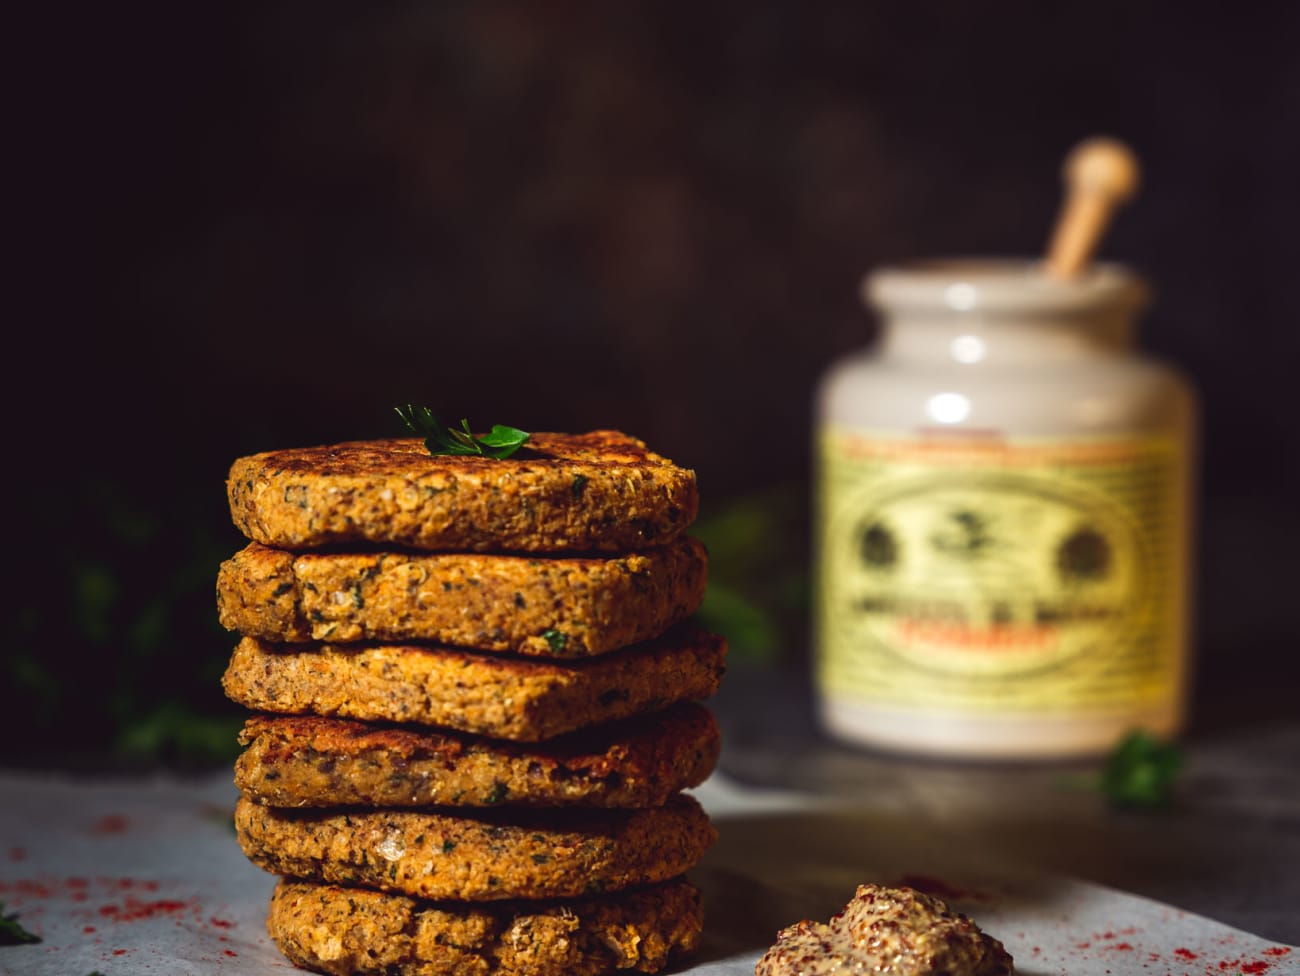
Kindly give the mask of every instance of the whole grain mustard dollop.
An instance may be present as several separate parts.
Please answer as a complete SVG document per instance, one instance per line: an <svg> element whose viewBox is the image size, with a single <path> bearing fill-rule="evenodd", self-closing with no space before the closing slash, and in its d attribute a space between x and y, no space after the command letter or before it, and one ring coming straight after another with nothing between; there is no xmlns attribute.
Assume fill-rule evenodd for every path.
<svg viewBox="0 0 1300 976"><path fill-rule="evenodd" d="M777 941L756 964L755 976L944 976L1007 976L1013 972L1013 960L999 941L985 934L966 916L950 910L944 902L910 888L888 888L866 883L859 886L851 902L827 923L804 920L778 932Z"/></svg>

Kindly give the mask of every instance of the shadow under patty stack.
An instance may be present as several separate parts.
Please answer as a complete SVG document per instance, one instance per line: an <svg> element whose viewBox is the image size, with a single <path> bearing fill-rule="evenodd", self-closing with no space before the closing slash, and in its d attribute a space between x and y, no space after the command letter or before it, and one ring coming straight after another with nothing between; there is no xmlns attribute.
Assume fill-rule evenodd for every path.
<svg viewBox="0 0 1300 976"><path fill-rule="evenodd" d="M683 878L717 836L697 801L682 792L707 778L719 754L718 726L700 702L716 692L725 664L725 641L686 622L703 600L708 561L702 545L684 534L699 508L695 476L618 432L537 435L511 459L433 455L415 438L263 453L235 461L228 482L232 517L251 544L222 565L217 588L221 622L242 635L223 680L229 698L255 711L241 735L236 822L239 843L252 862L283 877L272 896L267 928L295 964L326 973L395 976L596 974L629 969L654 973L698 945L702 921L699 891Z"/></svg>

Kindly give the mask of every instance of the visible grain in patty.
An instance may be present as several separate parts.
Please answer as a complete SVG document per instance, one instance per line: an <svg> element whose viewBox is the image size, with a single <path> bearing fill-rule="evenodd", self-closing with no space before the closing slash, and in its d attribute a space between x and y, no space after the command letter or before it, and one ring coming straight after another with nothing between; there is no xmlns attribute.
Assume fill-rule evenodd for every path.
<svg viewBox="0 0 1300 976"><path fill-rule="evenodd" d="M217 589L220 621L230 630L274 641L426 640L479 649L555 657L577 657L602 653L656 636L696 611L704 596L708 557L701 543L685 537L664 548L614 557L550 558L472 554L352 553L295 554L253 543L221 565Z"/></svg>
<svg viewBox="0 0 1300 976"><path fill-rule="evenodd" d="M694 866L716 839L716 833L698 802L681 793L664 806L630 811L586 810L542 811L513 808L452 815L424 810L362 809L311 811L266 807L242 796L236 806L235 823L239 844L250 860L269 872L299 878L375 888L425 898L471 901L582 896L667 880Z"/></svg>
<svg viewBox="0 0 1300 976"><path fill-rule="evenodd" d="M248 720L239 741L248 747L235 764L235 782L242 792L265 804L282 807L359 805L378 806L487 806L500 805L642 807L662 805L679 790L699 785L713 769L719 753L719 730L709 711L698 704L682 704L659 713L605 725L533 746L408 726L375 725L333 718L259 715Z"/></svg>
<svg viewBox="0 0 1300 976"><path fill-rule="evenodd" d="M712 697L725 670L725 640L690 625L681 625L660 638L581 662L542 661L419 645L277 645L246 637L236 647L222 683L230 699L254 710L287 714L310 714L433 725L499 738L536 742L597 724L663 708L669 704Z"/></svg>
<svg viewBox="0 0 1300 976"><path fill-rule="evenodd" d="M696 475L649 451L641 441L615 431L596 431L584 434L534 433L527 447L509 459L430 455L421 439L389 439L266 452L235 460L226 484L234 524L250 539L273 546L294 549L363 541L435 550L553 552L633 550L664 543L680 535L698 513Z"/></svg>
<svg viewBox="0 0 1300 976"><path fill-rule="evenodd" d="M597 976L617 970L654 973L698 947L702 925L701 892L685 880L675 880L598 898L555 902L510 902L481 906L428 902L376 891L281 879L272 896L267 925L272 940L295 965L338 976Z"/></svg>

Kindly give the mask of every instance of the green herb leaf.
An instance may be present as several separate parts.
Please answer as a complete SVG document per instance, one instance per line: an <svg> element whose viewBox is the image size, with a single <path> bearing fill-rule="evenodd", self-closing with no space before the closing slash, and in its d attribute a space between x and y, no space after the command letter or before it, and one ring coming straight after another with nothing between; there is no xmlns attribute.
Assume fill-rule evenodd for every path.
<svg viewBox="0 0 1300 976"><path fill-rule="evenodd" d="M551 651L557 653L563 651L567 644L568 636L566 633L555 629L548 629L543 632L541 636L546 640Z"/></svg>
<svg viewBox="0 0 1300 976"><path fill-rule="evenodd" d="M1100 778L1100 789L1113 806L1127 808L1157 808L1166 806L1171 796L1173 782L1182 766L1183 756L1175 744L1160 741L1146 732L1135 731L1125 736L1106 759Z"/></svg>
<svg viewBox="0 0 1300 976"><path fill-rule="evenodd" d="M509 449L512 453L528 441L530 434L517 428L494 424L488 434L481 438L479 442L486 447L500 450Z"/></svg>
<svg viewBox="0 0 1300 976"><path fill-rule="evenodd" d="M0 946L8 946L39 943L41 938L23 928L17 921L16 913L4 914L4 903L0 901Z"/></svg>
<svg viewBox="0 0 1300 976"><path fill-rule="evenodd" d="M508 458L529 441L530 434L517 428L494 424L489 433L480 439L475 437L467 419L462 418L460 429L448 427L427 407L409 404L393 408L410 432L424 438L426 447L432 455L485 456L500 459Z"/></svg>

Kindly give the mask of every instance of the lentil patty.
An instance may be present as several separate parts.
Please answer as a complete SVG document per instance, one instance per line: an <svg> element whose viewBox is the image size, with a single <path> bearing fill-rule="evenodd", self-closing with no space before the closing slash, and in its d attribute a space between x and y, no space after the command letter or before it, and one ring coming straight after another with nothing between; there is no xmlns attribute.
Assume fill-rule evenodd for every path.
<svg viewBox="0 0 1300 976"><path fill-rule="evenodd" d="M681 534L698 513L696 474L648 451L641 441L616 431L596 431L584 434L534 433L527 447L509 459L430 455L422 440L414 438L350 442L328 446L271 451L237 459L229 471L227 490L234 524L251 540L290 549L363 541L433 550L553 552L634 550L667 542Z"/></svg>
<svg viewBox="0 0 1300 976"><path fill-rule="evenodd" d="M704 596L708 558L702 543L685 537L665 548L614 557L550 558L472 554L350 553L295 554L253 543L221 565L217 589L220 620L231 631L275 641L427 640L487 650L553 657L576 657L607 652L657 635L696 611Z"/></svg>
<svg viewBox="0 0 1300 976"><path fill-rule="evenodd" d="M719 752L719 730L710 712L698 704L681 704L665 711L603 726L531 746L406 726L381 726L331 718L263 715L248 719L239 741L248 747L235 764L235 784L246 794L267 805L287 807L357 805L382 806L489 806L499 804L549 806L589 806L631 808L663 805L674 793L700 784L714 768Z"/></svg>
<svg viewBox="0 0 1300 976"><path fill-rule="evenodd" d="M654 640L582 662L541 661L421 645L352 644L282 645L245 637L236 647L222 682L229 698L253 710L286 714L309 714L432 725L499 738L537 742L600 723L660 709L674 702L706 699L715 693L725 668L726 641L690 625L682 625Z"/></svg>
<svg viewBox="0 0 1300 976"><path fill-rule="evenodd" d="M694 950L700 941L702 912L700 891L682 879L599 898L560 902L509 903L475 906L419 901L401 895L281 879L272 896L267 924L270 936L285 955L298 966L337 976L592 976L617 971L657 972L671 961Z"/></svg>
<svg viewBox="0 0 1300 976"><path fill-rule="evenodd" d="M264 806L242 796L236 806L235 823L239 844L250 860L267 871L286 876L380 889L423 898L478 901L582 896L670 879L695 865L716 839L716 832L697 801L681 793L664 806L634 810L524 810L513 808L450 815L442 811L378 809L289 810Z"/></svg>

